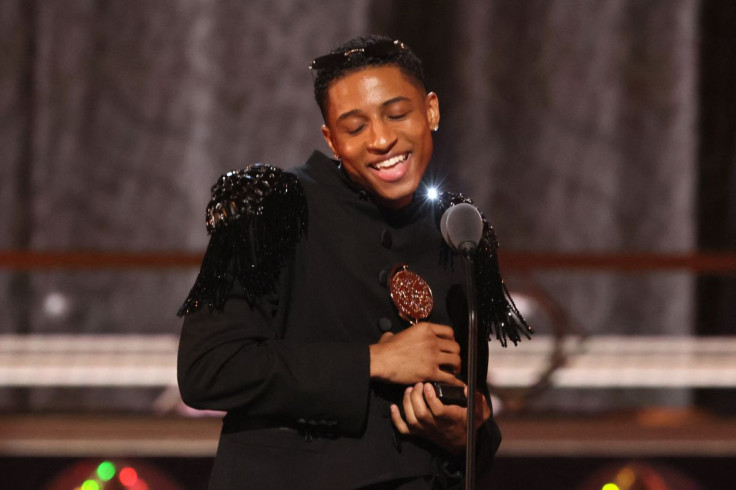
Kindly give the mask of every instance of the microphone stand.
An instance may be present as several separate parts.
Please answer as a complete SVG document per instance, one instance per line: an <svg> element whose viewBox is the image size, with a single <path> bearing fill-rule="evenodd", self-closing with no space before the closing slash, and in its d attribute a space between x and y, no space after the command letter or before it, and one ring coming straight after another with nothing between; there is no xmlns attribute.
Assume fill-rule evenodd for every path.
<svg viewBox="0 0 736 490"><path fill-rule="evenodd" d="M484 225L482 215L472 204L463 202L455 205L445 210L440 220L440 228L444 239L450 248L459 251L464 258L468 309L467 377L467 404L465 484L465 490L475 490L475 462L476 442L475 419L475 394L477 390L477 344L478 340L477 299L473 257L482 237Z"/></svg>
<svg viewBox="0 0 736 490"><path fill-rule="evenodd" d="M475 395L477 384L477 334L478 326L477 322L476 291L473 256L475 247L467 246L462 248L465 267L468 310L467 379L467 422L466 427L467 433L465 473L466 477L465 490L475 490L475 454L476 442L475 419Z"/></svg>

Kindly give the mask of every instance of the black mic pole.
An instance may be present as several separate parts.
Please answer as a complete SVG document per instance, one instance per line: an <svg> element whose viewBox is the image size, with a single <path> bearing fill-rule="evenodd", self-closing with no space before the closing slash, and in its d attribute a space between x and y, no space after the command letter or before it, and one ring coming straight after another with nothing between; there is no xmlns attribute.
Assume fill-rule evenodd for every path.
<svg viewBox="0 0 736 490"><path fill-rule="evenodd" d="M474 250L469 247L462 251L465 265L468 309L468 342L467 347L468 351L467 362L467 422L466 426L467 432L465 473L466 477L465 490L475 490L475 454L476 442L475 419L475 394L477 386L477 338L476 289L474 277L474 264L472 254Z"/></svg>
<svg viewBox="0 0 736 490"><path fill-rule="evenodd" d="M475 454L476 442L475 419L475 395L477 388L477 348L478 336L477 309L476 305L477 297L473 256L482 238L484 223L480 213L471 203L459 203L447 209L443 214L440 221L440 227L443 238L450 248L461 253L464 259L466 278L466 288L468 308L467 378L467 405L465 485L465 490L475 490Z"/></svg>

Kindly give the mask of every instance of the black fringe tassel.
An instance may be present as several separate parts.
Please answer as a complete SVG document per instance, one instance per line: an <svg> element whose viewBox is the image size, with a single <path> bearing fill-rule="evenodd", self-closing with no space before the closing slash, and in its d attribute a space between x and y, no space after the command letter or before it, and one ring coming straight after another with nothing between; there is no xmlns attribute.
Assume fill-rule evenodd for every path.
<svg viewBox="0 0 736 490"><path fill-rule="evenodd" d="M497 250L498 244L495 232L482 212L483 234L475 258L476 266L475 271L476 287L478 294L478 313L479 327L489 341L493 335L506 348L509 339L516 345L521 339L522 334L529 340L534 332L520 313L509 293L499 269ZM464 203L475 205L473 201L459 193L443 192L438 196L437 203L436 220L439 228L440 218L446 209L457 204ZM452 253L449 247L443 242L440 259L441 263L448 264L452 259Z"/></svg>
<svg viewBox="0 0 736 490"><path fill-rule="evenodd" d="M307 206L303 191L297 177L270 165L256 164L245 169L228 173L222 176L212 188L212 197L206 211L207 227L210 239L198 277L187 298L179 310L177 315L184 316L199 310L205 305L211 310L223 308L236 280L241 284L249 301L253 301L275 291L280 272L293 255L296 244L306 232L307 220Z"/></svg>

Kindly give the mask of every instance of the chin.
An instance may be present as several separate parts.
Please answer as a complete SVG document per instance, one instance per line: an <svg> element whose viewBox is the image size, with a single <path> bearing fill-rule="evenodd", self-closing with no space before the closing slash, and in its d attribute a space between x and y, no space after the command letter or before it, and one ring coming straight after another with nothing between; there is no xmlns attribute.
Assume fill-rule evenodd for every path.
<svg viewBox="0 0 736 490"><path fill-rule="evenodd" d="M390 207L395 208L402 207L411 203L416 187L412 187L409 192L397 192L386 194L379 194L380 199Z"/></svg>

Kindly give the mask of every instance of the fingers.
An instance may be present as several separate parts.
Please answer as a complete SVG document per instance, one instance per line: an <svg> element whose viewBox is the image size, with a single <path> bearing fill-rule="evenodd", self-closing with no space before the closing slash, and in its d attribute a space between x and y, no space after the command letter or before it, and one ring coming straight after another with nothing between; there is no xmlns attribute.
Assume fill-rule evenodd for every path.
<svg viewBox="0 0 736 490"><path fill-rule="evenodd" d="M491 407L488 404L485 396L478 392L476 395L476 422L475 426L476 430L482 425L491 417L492 413Z"/></svg>
<svg viewBox="0 0 736 490"><path fill-rule="evenodd" d="M428 405L429 401L425 397L429 390L434 396L434 391L429 383L418 383L415 385L407 388L404 393L402 404L404 411L405 422L410 432L414 434L420 434L437 425L435 418L434 412ZM435 405L435 409L441 414L441 409ZM441 405L442 403L435 396L435 400Z"/></svg>
<svg viewBox="0 0 736 490"><path fill-rule="evenodd" d="M388 333L383 334L377 343L370 345L370 374L372 378L399 384L407 384L429 380L457 384L452 373L460 373L462 363L459 344L455 342L452 327L424 322L408 328L396 334ZM449 370L450 374L442 372L442 368Z"/></svg>
<svg viewBox="0 0 736 490"><path fill-rule="evenodd" d="M443 447L454 454L459 452L463 449L466 439L465 429L466 419L466 409L461 407L442 404L430 383L418 383L406 389L402 400L403 412L403 418L398 406L394 404L390 406L390 414L392 422L399 434L421 436Z"/></svg>
<svg viewBox="0 0 736 490"><path fill-rule="evenodd" d="M427 329L432 335L440 338L448 340L454 341L454 331L451 326L427 322L420 322L410 327L417 330Z"/></svg>
<svg viewBox="0 0 736 490"><path fill-rule="evenodd" d="M451 372L455 374L460 372L462 362L461 355L461 349L459 344L453 340L451 328L440 325L429 324L436 330L435 333L442 333L445 329L449 330L449 337L444 337L441 335L437 335L438 339L435 348L438 349L436 361L438 366L445 369L450 368Z"/></svg>
<svg viewBox="0 0 736 490"><path fill-rule="evenodd" d="M453 340L442 339L438 341L438 346L441 352L446 353L453 354L459 356L461 352L460 345Z"/></svg>
<svg viewBox="0 0 736 490"><path fill-rule="evenodd" d="M416 385L408 387L404 392L403 403L404 413L405 419L409 427L413 429L413 431L419 431L423 428L417 416L426 417L426 410L422 409L421 405L424 405L422 398L422 383L417 383Z"/></svg>
<svg viewBox="0 0 736 490"><path fill-rule="evenodd" d="M437 396L433 386L429 383L425 383L424 388L424 397L426 401L428 407L430 411L435 418L440 418L445 415L446 407L444 404Z"/></svg>
<svg viewBox="0 0 736 490"><path fill-rule="evenodd" d="M445 405L437 396L434 388L431 383L418 383L417 385L407 388L404 395L403 404L407 424L416 430L425 430L431 427L435 427L443 420L455 417L465 411L464 408Z"/></svg>
<svg viewBox="0 0 736 490"><path fill-rule="evenodd" d="M475 429L477 430L481 426L491 417L492 413L491 407L489 405L485 396L480 391L476 391L475 396L475 408L474 412L475 414ZM466 398L468 391L467 386L466 385L464 391Z"/></svg>
<svg viewBox="0 0 736 490"><path fill-rule="evenodd" d="M448 368L447 371L453 374L460 373L462 368L462 360L459 354L454 354L440 353L437 357L437 363L440 368Z"/></svg>
<svg viewBox="0 0 736 490"><path fill-rule="evenodd" d="M449 372L440 369L436 371L432 377L428 378L434 381L453 386L464 386L463 381L459 379Z"/></svg>
<svg viewBox="0 0 736 490"><path fill-rule="evenodd" d="M450 327L446 325L435 324L431 323L426 323L429 327L434 335L440 338L452 341L454 342L454 330Z"/></svg>
<svg viewBox="0 0 736 490"><path fill-rule="evenodd" d="M425 427L436 424L434 414L429 407L425 395L428 388L433 391L431 384L427 383L418 383L411 392L410 395L414 416L420 426Z"/></svg>
<svg viewBox="0 0 736 490"><path fill-rule="evenodd" d="M406 423L401 416L400 411L397 405L393 404L390 407L391 419L398 432L405 435L410 433L409 428Z"/></svg>

